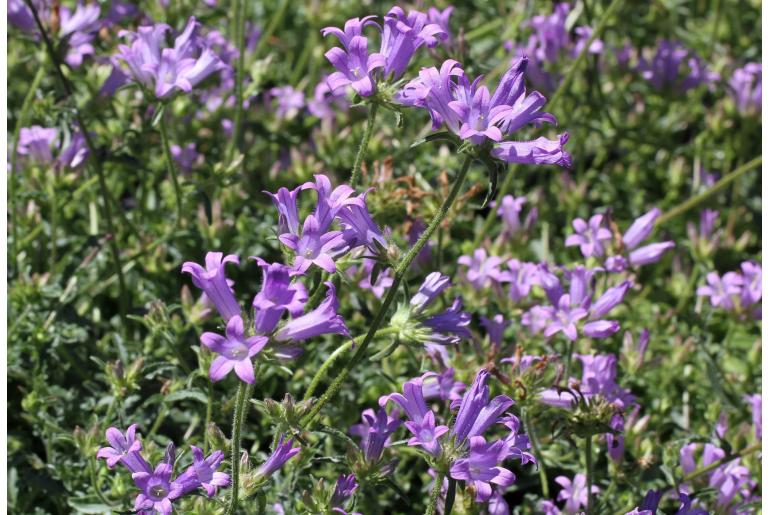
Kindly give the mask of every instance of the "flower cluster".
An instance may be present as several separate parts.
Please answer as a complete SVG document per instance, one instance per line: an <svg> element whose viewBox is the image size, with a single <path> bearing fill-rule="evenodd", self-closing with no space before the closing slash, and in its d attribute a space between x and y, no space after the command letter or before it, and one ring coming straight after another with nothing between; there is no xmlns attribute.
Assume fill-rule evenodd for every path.
<svg viewBox="0 0 770 515"><path fill-rule="evenodd" d="M648 59L641 57L639 65L639 70L644 78L657 90L668 88L684 92L703 84L711 84L719 79L719 75L709 70L700 58L690 50L685 48L679 41L661 40L653 56ZM687 69L686 76L682 77L682 69L685 65Z"/></svg>
<svg viewBox="0 0 770 515"><path fill-rule="evenodd" d="M168 515L172 514L174 501L201 488L211 497L215 495L218 488L230 486L230 478L228 474L217 471L224 458L223 451L216 451L206 457L201 449L192 445L193 463L183 472L175 477L173 471L175 464L175 447L173 443L168 444L164 457L154 469L142 455L142 443L136 434L136 424L131 424L125 433L111 426L106 432L106 438L111 446L98 449L97 458L105 459L109 469L120 463L131 472L135 484L141 491L137 496L134 503L134 511L144 515L150 515L157 513Z"/></svg>
<svg viewBox="0 0 770 515"><path fill-rule="evenodd" d="M326 80L332 91L349 86L360 96L369 97L377 93L377 81L385 79L396 81L403 75L410 61L418 49L423 46L434 47L442 40L446 39L448 34L440 24L433 23L426 14L418 11L412 11L407 15L405 11L396 5L385 15L382 27L374 21L375 16L351 19L346 22L343 29L329 27L322 29L323 36L334 35L343 46L330 49L325 55L337 71L331 74ZM381 34L381 43L379 52L370 53L368 37L363 33L366 26L374 26Z"/></svg>
<svg viewBox="0 0 770 515"><path fill-rule="evenodd" d="M572 225L575 232L566 239L565 246L579 246L584 257L600 259L609 254L604 263L606 270L612 272L622 272L630 266L636 267L658 262L666 252L676 246L673 241L656 242L640 246L644 240L648 238L654 229L656 220L661 214L659 209L654 208L635 220L622 236L619 245L612 245L613 235L607 225L607 216L602 214L593 215L588 221L578 218L572 221Z"/></svg>
<svg viewBox="0 0 770 515"><path fill-rule="evenodd" d="M751 491L756 484L750 477L749 469L741 464L741 459L737 458L711 470L703 476L709 487L717 491L717 496L715 505L719 512L731 513L735 506L739 506L755 499ZM692 473L697 469L696 453L701 446L695 443L690 443L685 445L679 450L680 465L685 475ZM707 467L725 458L726 454L724 450L707 442L702 448L701 461L700 467ZM682 493L686 494L691 492L692 487L688 484L682 484Z"/></svg>
<svg viewBox="0 0 770 515"><path fill-rule="evenodd" d="M499 465L512 457L525 464L536 461L528 451L530 441L526 434L520 432L520 423L517 417L505 412L515 403L508 396L500 395L490 399L489 372L483 368L476 375L474 381L461 398L455 396L451 403L451 409L456 411L452 427L437 423L437 412L428 406L426 399L449 400L457 387L449 375L450 389L441 388L448 383L438 374L431 372L405 382L402 389L403 393L393 393L380 398L381 411L388 402L395 402L403 411L408 419L404 424L413 436L407 443L411 446L419 446L428 456L449 462L449 475L454 479L466 482L473 492L477 503L489 502L494 496L495 502L504 502L499 495L515 481L515 474ZM488 442L483 435L495 424L502 424L508 433L502 438ZM444 394L435 395L436 384ZM393 432L398 427L393 423Z"/></svg>
<svg viewBox="0 0 770 515"><path fill-rule="evenodd" d="M126 64L134 82L149 90L159 99L167 99L177 92L190 93L194 87L211 75L227 66L198 33L200 24L191 16L184 29L175 39L173 47L166 47L165 41L166 35L171 29L168 25L162 23L139 27L137 32L123 31L121 35L127 38L129 45L119 45L119 52L116 57Z"/></svg>
<svg viewBox="0 0 770 515"><path fill-rule="evenodd" d="M17 153L26 163L41 166L52 166L58 169L64 168L76 169L83 165L89 154L84 136L78 132L70 135L69 142L64 149L59 152L58 156L54 158L53 150L59 146L61 137L57 128L46 128L36 125L34 126L21 128L18 143Z"/></svg>
<svg viewBox="0 0 770 515"><path fill-rule="evenodd" d="M563 149L569 137L565 132L556 141L541 137L531 141L502 141L505 137L527 125L538 125L545 122L556 124L555 116L540 111L547 101L543 95L535 91L527 93L524 78L529 58L521 57L503 76L493 95L485 85L480 85L480 78L470 81L457 61L447 59L439 69L432 67L421 70L419 77L407 83L397 96L397 100L404 105L426 109L432 118L434 130L443 125L462 139L474 145L488 144L492 147L491 156L510 163L571 166L571 156Z"/></svg>
<svg viewBox="0 0 770 515"><path fill-rule="evenodd" d="M761 319L762 277L762 270L761 265L752 261L744 261L739 272L728 272L721 276L716 272L710 272L706 277L707 284L699 287L696 292L698 296L708 297L712 307L736 314L741 317L750 316L756 319Z"/></svg>

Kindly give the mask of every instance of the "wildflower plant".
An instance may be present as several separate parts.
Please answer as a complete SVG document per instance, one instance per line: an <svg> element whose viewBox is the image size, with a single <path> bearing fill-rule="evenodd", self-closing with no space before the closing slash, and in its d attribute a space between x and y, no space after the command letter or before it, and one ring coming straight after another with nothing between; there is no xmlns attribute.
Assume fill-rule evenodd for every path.
<svg viewBox="0 0 770 515"><path fill-rule="evenodd" d="M761 80L757 1L732 10L718 3L547 2L384 4L296 2L43 1L9 1L8 128L8 510L13 513L367 514L756 513L761 493L761 200L759 192Z"/></svg>

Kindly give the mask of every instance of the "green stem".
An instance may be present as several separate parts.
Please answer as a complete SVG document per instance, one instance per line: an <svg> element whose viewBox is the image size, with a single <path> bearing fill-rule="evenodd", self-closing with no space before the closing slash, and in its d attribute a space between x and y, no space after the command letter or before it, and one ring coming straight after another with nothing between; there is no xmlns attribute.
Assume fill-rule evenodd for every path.
<svg viewBox="0 0 770 515"><path fill-rule="evenodd" d="M443 483L443 480L446 474L445 472L437 472L436 475L435 482L433 486L430 499L426 510L424 515L435 515L437 508L438 501Z"/></svg>
<svg viewBox="0 0 770 515"><path fill-rule="evenodd" d="M165 113L162 113L159 122L159 130L161 137L164 156L167 171L172 181L176 200L177 212L177 225L181 224L183 219L183 205L182 194L178 178L176 167L171 154L167 128L165 120Z"/></svg>
<svg viewBox="0 0 770 515"><path fill-rule="evenodd" d="M17 165L18 159L18 146L21 128L25 127L28 123L29 113L35 94L45 73L45 66L40 66L29 88L22 105L14 131L12 152L10 157L11 167L11 172L9 175L9 188L8 197L11 208L9 212L11 215L10 223L12 232L12 242L10 253L14 269L18 270L17 260L18 252L18 222L16 206L16 201L17 197L16 192L17 176L19 172Z"/></svg>
<svg viewBox="0 0 770 515"><path fill-rule="evenodd" d="M207 380L208 386L207 399L207 403L205 419L204 436L204 453L208 453L209 445L209 427L211 424L212 419L213 403L213 384L211 380Z"/></svg>
<svg viewBox="0 0 770 515"><path fill-rule="evenodd" d="M538 440L533 425L526 409L522 409L522 417L526 432L532 447L533 453L537 461L538 468L541 484L542 493L544 498L548 499L550 498L547 474L544 461L541 454Z"/></svg>
<svg viewBox="0 0 770 515"><path fill-rule="evenodd" d="M749 171L761 165L762 159L761 155L748 162L723 177L709 189L695 196L690 198L659 217L656 221L656 225L659 226L677 217L687 211L697 206L704 201L727 187L731 183Z"/></svg>
<svg viewBox="0 0 770 515"><path fill-rule="evenodd" d="M50 269L53 274L56 267L57 259L57 247L58 217L58 212L59 208L57 196L57 184L58 174L55 169L51 170L50 187L50 206L51 210L50 217Z"/></svg>
<svg viewBox="0 0 770 515"><path fill-rule="evenodd" d="M427 243L437 228L446 217L450 208L457 197L465 181L473 158L469 154L465 159L461 169L449 194L435 214L430 223L417 241L395 268L393 282L380 308L370 326L358 350L340 372L311 410L301 421L302 427L307 427L322 409L325 404L335 396L352 369L363 360L367 349L384 319L388 310L398 293L400 284L412 262Z"/></svg>
<svg viewBox="0 0 770 515"><path fill-rule="evenodd" d="M117 235L115 231L112 214L112 209L110 201L111 197L101 163L100 153L95 146L87 127L77 107L73 106L75 120L89 150L90 156L87 161L89 168L94 168L98 177L103 206L102 207L107 226L109 244L118 279L119 295L119 306L121 317L124 323L122 329L125 336L129 319L127 318L128 310L128 300L120 254L116 239ZM31 0L24 0L33 15L37 27L40 33L57 77L68 98L73 97L73 89L70 83L61 70L62 63L40 19L37 9Z"/></svg>
<svg viewBox="0 0 770 515"><path fill-rule="evenodd" d="M241 442L241 431L243 422L248 411L248 405L245 400L250 396L252 386L243 382L239 382L235 407L234 409L233 424L231 439L231 490L230 503L224 515L232 515L238 507L239 502L240 464Z"/></svg>
<svg viewBox="0 0 770 515"><path fill-rule="evenodd" d="M456 492L457 482L456 480L450 477L448 480L448 487L444 507L444 515L451 515L455 499Z"/></svg>
<svg viewBox="0 0 770 515"><path fill-rule="evenodd" d="M355 188L360 178L360 168L367 152L378 108L378 104L372 102L369 107L367 122L351 173L350 184L351 187Z"/></svg>
<svg viewBox="0 0 770 515"><path fill-rule="evenodd" d="M731 454L706 466L692 472L684 477L683 481L688 482L695 478L711 471L731 461L744 456L761 450L761 442L758 442L736 453Z"/></svg>
<svg viewBox="0 0 770 515"><path fill-rule="evenodd" d="M592 449L592 436L587 436L585 439L585 449L586 471L587 502L586 511L586 515L591 515L593 512L593 496L592 492L593 478Z"/></svg>
<svg viewBox="0 0 770 515"><path fill-rule="evenodd" d="M245 6L246 2L243 0L235 0L232 2L233 8L233 14L235 21L235 35L238 53L235 88L235 112L233 128L233 134L227 154L229 159L232 160L235 149L240 149L241 135L243 120L243 106L245 63Z"/></svg>
<svg viewBox="0 0 770 515"><path fill-rule="evenodd" d="M364 335L360 335L354 339L349 340L339 347L329 356L316 373L311 382L302 400L307 400L311 398L318 386L325 376L327 371L333 365L336 360L354 345L359 344L363 341ZM389 327L378 330L374 338L386 335L398 333L400 329L392 327Z"/></svg>
<svg viewBox="0 0 770 515"><path fill-rule="evenodd" d="M89 469L92 485L97 496L104 504L108 506L112 506L112 503L107 499L99 486L97 478L96 471L94 464L95 459L89 459Z"/></svg>

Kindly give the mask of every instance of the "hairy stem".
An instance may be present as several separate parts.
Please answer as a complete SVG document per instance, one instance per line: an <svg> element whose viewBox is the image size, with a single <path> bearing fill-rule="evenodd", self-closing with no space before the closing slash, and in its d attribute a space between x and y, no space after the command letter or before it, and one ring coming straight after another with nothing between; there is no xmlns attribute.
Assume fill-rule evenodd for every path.
<svg viewBox="0 0 770 515"><path fill-rule="evenodd" d="M333 365L335 361L353 346L362 342L365 335L360 335L354 339L349 340L335 350L326 360L318 370L312 379L310 384L302 400L307 400L311 398L318 386L325 376L327 371ZM375 338L390 334L394 334L400 331L396 328L388 327L378 330L375 335Z"/></svg>
<svg viewBox="0 0 770 515"><path fill-rule="evenodd" d="M656 225L661 225L673 219L687 211L699 205L704 201L723 190L730 184L746 173L761 165L762 160L762 156L758 156L749 162L737 168L733 171L723 177L709 189L695 196L688 199L657 218Z"/></svg>
<svg viewBox="0 0 770 515"><path fill-rule="evenodd" d="M229 505L224 515L232 515L238 507L239 501L240 464L241 442L241 435L242 425L248 410L247 398L251 395L252 385L240 381L239 383L234 411L231 439L231 492Z"/></svg>
<svg viewBox="0 0 770 515"><path fill-rule="evenodd" d="M181 224L183 219L183 205L182 194L178 178L176 167L171 154L169 140L165 119L164 112L159 119L159 131L161 135L164 157L167 171L172 181L176 200L177 214L177 225Z"/></svg>
<svg viewBox="0 0 770 515"><path fill-rule="evenodd" d="M593 476L592 451L592 436L587 436L585 439L585 450L586 472L587 502L586 511L586 515L591 515L593 512L593 492L592 494Z"/></svg>
<svg viewBox="0 0 770 515"><path fill-rule="evenodd" d="M443 481L444 477L446 476L446 472L437 472L436 475L435 482L433 486L430 499L426 510L424 515L435 515Z"/></svg>
<svg viewBox="0 0 770 515"><path fill-rule="evenodd" d="M350 184L351 187L355 188L360 178L360 169L367 152L372 133L375 120L378 108L378 104L372 102L369 107L367 122L354 163L351 173Z"/></svg>
<svg viewBox="0 0 770 515"><path fill-rule="evenodd" d="M467 176L473 156L467 155L461 169L449 194L435 214L430 223L415 244L401 260L395 268L393 282L380 308L374 318L359 348L316 403L313 408L301 421L301 425L306 428L314 419L322 409L338 392L347 377L353 368L364 359L367 349L385 318L388 310L398 293L400 284L412 262L427 243L437 228L446 217L450 208L459 194Z"/></svg>

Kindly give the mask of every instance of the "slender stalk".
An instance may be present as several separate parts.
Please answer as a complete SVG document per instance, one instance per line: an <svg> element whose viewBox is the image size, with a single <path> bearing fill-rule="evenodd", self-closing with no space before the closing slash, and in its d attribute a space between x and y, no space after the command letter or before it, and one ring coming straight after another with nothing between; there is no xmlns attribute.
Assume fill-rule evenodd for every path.
<svg viewBox="0 0 770 515"><path fill-rule="evenodd" d="M593 496L592 492L593 478L592 449L592 436L587 436L585 439L585 450L586 472L587 502L586 511L586 515L591 515L593 512Z"/></svg>
<svg viewBox="0 0 770 515"><path fill-rule="evenodd" d="M252 386L243 382L239 382L235 407L234 409L233 424L231 439L231 493L229 505L224 515L232 515L238 507L239 502L240 464L241 442L241 435L242 425L248 410L248 405L246 401L251 392Z"/></svg>
<svg viewBox="0 0 770 515"><path fill-rule="evenodd" d="M227 155L229 159L233 158L235 150L240 148L242 126L243 122L243 105L245 65L245 25L246 21L245 10L245 0L235 0L232 2L235 27L234 34L238 51L237 65L235 87L235 114L233 128L233 135Z"/></svg>
<svg viewBox="0 0 770 515"><path fill-rule="evenodd" d="M172 181L175 195L177 211L177 225L181 224L183 219L183 202L181 188L180 188L176 166L173 160L170 148L168 133L165 120L165 112L161 116L158 124L161 137L164 157L167 171Z"/></svg>
<svg viewBox="0 0 770 515"><path fill-rule="evenodd" d="M92 485L97 496L104 504L108 506L112 506L112 503L106 498L99 485L94 464L95 459L89 459L89 472Z"/></svg>
<svg viewBox="0 0 770 515"><path fill-rule="evenodd" d="M205 419L204 436L204 453L208 453L209 446L210 442L209 433L209 427L211 424L212 419L213 403L213 382L209 380L208 381L207 403Z"/></svg>
<svg viewBox="0 0 770 515"><path fill-rule="evenodd" d="M360 178L360 171L361 165L366 155L371 137L376 116L378 108L378 104L372 102L369 107L367 122L351 173L350 184L351 187L355 188Z"/></svg>
<svg viewBox="0 0 770 515"><path fill-rule="evenodd" d="M329 369L339 357L349 350L353 345L360 344L365 335L360 335L354 339L349 340L335 350L326 360L318 370L314 376L302 400L310 399ZM394 334L398 332L398 328L389 327L378 330L374 338L390 334Z"/></svg>
<svg viewBox="0 0 770 515"><path fill-rule="evenodd" d="M21 128L25 127L28 123L29 113L35 94L45 73L45 66L40 66L29 88L22 105L14 131L12 152L10 157L11 169L9 176L9 183L8 200L11 207L9 210L12 235L12 244L10 250L10 255L14 269L18 269L17 259L18 253L18 220L16 206L16 189L18 170L18 147Z"/></svg>
<svg viewBox="0 0 770 515"><path fill-rule="evenodd" d="M89 168L94 168L98 177L100 190L102 198L102 207L107 226L109 244L117 275L119 292L119 306L121 317L124 322L122 330L125 332L128 321L127 315L128 309L128 301L120 254L116 239L116 235L112 215L111 198L97 148L96 148L82 116L76 106L73 106L74 115L79 129L83 136L91 157L87 160ZM61 70L62 63L40 19L37 9L31 0L24 1L32 13L57 77L68 98L73 97L73 89L70 83Z"/></svg>
<svg viewBox="0 0 770 515"><path fill-rule="evenodd" d="M707 190L681 203L659 217L655 223L659 226L673 219L687 211L697 206L707 199L723 190L730 184L749 171L761 165L762 160L762 156L759 156L737 168L733 171L723 177Z"/></svg>
<svg viewBox="0 0 770 515"><path fill-rule="evenodd" d="M370 344L383 321L390 306L398 293L400 284L412 262L427 243L437 228L446 217L450 208L457 197L465 181L473 158L469 154L465 159L461 169L449 194L435 214L430 223L417 241L395 268L393 282L379 310L375 316L358 350L345 366L316 403L311 411L301 421L302 427L307 427L321 411L324 405L336 395L347 377L353 368L362 361Z"/></svg>
<svg viewBox="0 0 770 515"><path fill-rule="evenodd" d="M50 189L49 193L50 197L50 207L51 211L50 216L50 269L53 274L57 261L57 250L58 214L59 208L57 196L57 190L58 174L55 167L51 170Z"/></svg>
<svg viewBox="0 0 770 515"><path fill-rule="evenodd" d="M762 447L761 442L758 442L738 452L729 455L706 466L696 470L685 476L683 480L685 482L691 481L693 479L711 471L731 461L749 454L760 451Z"/></svg>
<svg viewBox="0 0 770 515"><path fill-rule="evenodd" d="M540 477L542 493L544 498L548 499L550 498L547 474L544 461L541 454L539 445L535 431L527 410L523 408L522 413L522 417L526 432L532 447L533 453L537 461L539 475Z"/></svg>
<svg viewBox="0 0 770 515"><path fill-rule="evenodd" d="M448 487L444 507L444 515L451 515L455 499L457 482L456 480L450 477L448 480Z"/></svg>
<svg viewBox="0 0 770 515"><path fill-rule="evenodd" d="M443 483L443 480L446 475L446 472L437 472L436 475L435 482L433 486L430 499L426 510L424 515L435 515L437 508L438 501Z"/></svg>

